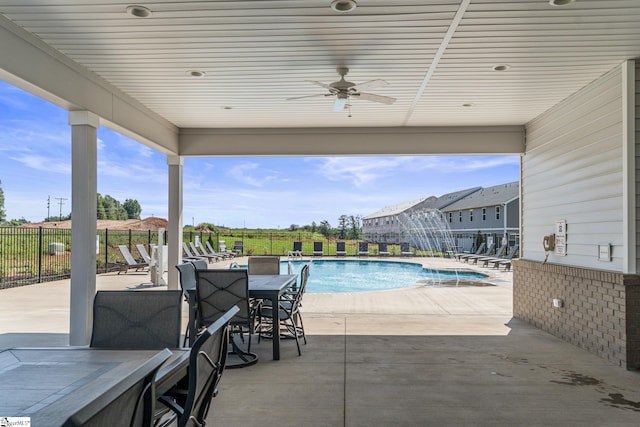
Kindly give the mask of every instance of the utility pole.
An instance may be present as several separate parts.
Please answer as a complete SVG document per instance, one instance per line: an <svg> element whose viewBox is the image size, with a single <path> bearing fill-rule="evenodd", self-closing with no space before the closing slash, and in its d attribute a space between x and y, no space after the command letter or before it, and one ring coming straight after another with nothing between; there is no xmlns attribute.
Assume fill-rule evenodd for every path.
<svg viewBox="0 0 640 427"><path fill-rule="evenodd" d="M49 222L50 218L50 194L47 199L47 217L46 222Z"/></svg>
<svg viewBox="0 0 640 427"><path fill-rule="evenodd" d="M64 203L65 200L69 200L66 198L57 198L55 199L59 201L60 208L59 219L60 222L62 219L62 207Z"/></svg>

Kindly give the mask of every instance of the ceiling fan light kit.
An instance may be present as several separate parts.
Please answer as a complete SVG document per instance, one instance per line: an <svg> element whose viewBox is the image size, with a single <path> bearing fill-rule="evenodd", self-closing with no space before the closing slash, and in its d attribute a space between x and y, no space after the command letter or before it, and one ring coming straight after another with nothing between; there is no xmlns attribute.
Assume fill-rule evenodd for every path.
<svg viewBox="0 0 640 427"><path fill-rule="evenodd" d="M336 97L333 109L334 112L343 111L346 105L350 105L348 102L351 97L358 98L369 101L390 105L394 103L396 99L391 97L374 94L360 91L364 89L389 85L385 80L378 79L365 82L358 84L345 80L345 76L350 70L345 67L338 67L336 70L340 76L340 80L327 84L317 81L308 81L308 82L327 89L329 93L302 96L287 98L287 100L294 100L313 97L319 97L334 96Z"/></svg>

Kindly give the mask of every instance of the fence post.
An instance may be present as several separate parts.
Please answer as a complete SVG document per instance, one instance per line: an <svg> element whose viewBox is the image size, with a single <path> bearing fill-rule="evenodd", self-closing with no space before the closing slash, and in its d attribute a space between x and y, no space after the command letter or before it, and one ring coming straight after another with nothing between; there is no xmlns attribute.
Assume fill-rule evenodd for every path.
<svg viewBox="0 0 640 427"><path fill-rule="evenodd" d="M128 231L128 247L131 252L132 249L132 231L130 228Z"/></svg>
<svg viewBox="0 0 640 427"><path fill-rule="evenodd" d="M38 283L42 283L42 266L43 238L43 227L41 226L39 227L38 246Z"/></svg>
<svg viewBox="0 0 640 427"><path fill-rule="evenodd" d="M109 248L108 241L108 228L105 228L105 238L104 236L105 244L104 250L105 254L105 272L109 271L108 262L108 246Z"/></svg>

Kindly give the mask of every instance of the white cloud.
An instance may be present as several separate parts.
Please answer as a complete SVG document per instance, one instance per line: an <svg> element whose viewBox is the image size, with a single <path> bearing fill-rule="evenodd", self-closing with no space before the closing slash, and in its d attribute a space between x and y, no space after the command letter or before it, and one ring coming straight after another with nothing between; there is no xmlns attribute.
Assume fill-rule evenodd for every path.
<svg viewBox="0 0 640 427"><path fill-rule="evenodd" d="M21 163L27 167L35 170L50 173L57 173L69 175L71 174L71 166L69 162L63 159L53 159L49 157L34 155L23 155L19 156L11 157L11 159L20 163Z"/></svg>
<svg viewBox="0 0 640 427"><path fill-rule="evenodd" d="M279 180L279 172L260 167L261 165L257 162L243 162L245 163L236 164L226 171L226 175L241 183L254 187L263 188L269 183Z"/></svg>
<svg viewBox="0 0 640 427"><path fill-rule="evenodd" d="M383 177L392 172L401 165L410 161L410 158L398 157L331 157L317 159L316 171L330 181L347 181L351 182L358 187L375 180Z"/></svg>

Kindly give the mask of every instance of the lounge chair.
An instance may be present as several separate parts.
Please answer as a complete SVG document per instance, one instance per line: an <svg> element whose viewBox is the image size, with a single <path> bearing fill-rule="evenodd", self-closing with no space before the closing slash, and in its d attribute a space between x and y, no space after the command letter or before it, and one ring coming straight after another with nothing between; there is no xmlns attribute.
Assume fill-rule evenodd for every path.
<svg viewBox="0 0 640 427"><path fill-rule="evenodd" d="M293 248L292 250L288 252L288 257L293 258L297 258L295 257L301 258L303 254L302 251L302 242L300 241L297 241L293 242Z"/></svg>
<svg viewBox="0 0 640 427"><path fill-rule="evenodd" d="M481 255L485 248L486 245L483 241L478 247L475 253L458 253L456 256L459 261L466 260L467 257L475 255Z"/></svg>
<svg viewBox="0 0 640 427"><path fill-rule="evenodd" d="M136 248L143 259L146 263L150 264L151 262L151 258L144 244L135 244Z"/></svg>
<svg viewBox="0 0 640 427"><path fill-rule="evenodd" d="M140 262L135 259L131 253L126 245L119 245L118 247L122 255L127 263L126 265L122 265L120 271L117 273L119 274L123 272L127 273L129 269L133 269L136 271L140 271L149 266L148 262Z"/></svg>
<svg viewBox="0 0 640 427"><path fill-rule="evenodd" d="M337 242L336 245L336 256L346 256L345 242Z"/></svg>
<svg viewBox="0 0 640 427"><path fill-rule="evenodd" d="M494 268L498 269L502 266L505 266L505 270L510 270L511 266L511 261L519 249L519 245L515 245L510 251L506 257L502 258L490 258L484 261L483 266L487 268L490 263L492 263Z"/></svg>
<svg viewBox="0 0 640 427"><path fill-rule="evenodd" d="M387 247L387 243L379 243L378 246L378 252L379 256L389 256L390 254Z"/></svg>
<svg viewBox="0 0 640 427"><path fill-rule="evenodd" d="M189 242L189 245L194 256L199 257L205 258L210 262L215 262L219 261L222 257L216 254L217 255L208 254L200 251L200 250L194 242Z"/></svg>
<svg viewBox="0 0 640 427"><path fill-rule="evenodd" d="M322 256L323 254L323 242L319 241L318 242L314 242L313 255L316 256Z"/></svg>
<svg viewBox="0 0 640 427"><path fill-rule="evenodd" d="M400 255L403 256L413 256L413 252L411 252L409 243L401 243L400 246L401 247L400 252L401 250Z"/></svg>
<svg viewBox="0 0 640 427"><path fill-rule="evenodd" d="M194 255L189 248L186 242L183 242L183 260L187 260L204 259L203 257L197 256Z"/></svg>
<svg viewBox="0 0 640 427"><path fill-rule="evenodd" d="M465 262L471 263L472 259L476 264L475 260L478 258L489 257L492 253L495 248L495 243L491 243L490 245L486 247L486 251L482 254L469 254L460 258L464 258Z"/></svg>
<svg viewBox="0 0 640 427"><path fill-rule="evenodd" d="M205 251L206 253L211 254L219 255L223 257L223 259L235 258L235 253L221 249L220 252L216 252L209 241L206 241L206 245L209 251Z"/></svg>
<svg viewBox="0 0 640 427"><path fill-rule="evenodd" d="M358 247L358 256L368 256L369 254L369 246L368 242L359 242Z"/></svg>
<svg viewBox="0 0 640 427"><path fill-rule="evenodd" d="M481 262L484 264L484 260L488 258L503 258L506 251L508 247L508 243L503 243L496 253L496 254L492 256L482 257L474 257L473 262L474 260L474 264L477 264Z"/></svg>

